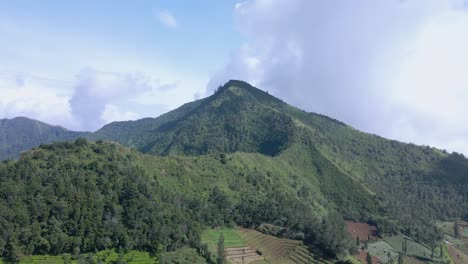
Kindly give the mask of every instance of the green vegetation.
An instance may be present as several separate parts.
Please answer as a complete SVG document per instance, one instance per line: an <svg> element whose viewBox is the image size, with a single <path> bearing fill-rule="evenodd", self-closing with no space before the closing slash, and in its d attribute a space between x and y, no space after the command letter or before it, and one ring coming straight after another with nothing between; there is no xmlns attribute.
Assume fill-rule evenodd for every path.
<svg viewBox="0 0 468 264"><path fill-rule="evenodd" d="M112 250L105 250L96 253L84 254L80 254L75 256L71 254L51 255L44 255L26 256L21 259L20 264L61 264L65 263L76 264L85 262L88 263L92 260L96 263L113 263L119 259L119 253ZM121 257L126 263L133 264L154 264L154 259L150 257L147 252L132 251L122 254L123 257ZM0 259L0 263L3 264L4 263Z"/></svg>
<svg viewBox="0 0 468 264"><path fill-rule="evenodd" d="M440 255L441 257L440 249L440 245L434 248L434 254L432 258L432 251L430 246L418 242L408 236L401 234L390 236L383 239L392 247L395 252L404 252L406 255L418 258L419 259L429 260L440 261ZM406 253L401 246L405 244L406 246Z"/></svg>
<svg viewBox="0 0 468 264"><path fill-rule="evenodd" d="M415 241L408 244L408 254L421 254L429 258L444 236L435 224L440 221L448 221L468 215L468 161L462 154L451 154L432 148L405 144L360 132L336 120L295 108L243 82L231 80L210 97L190 103L157 118L112 123L93 134L79 134L33 121L32 134L28 134L21 119L13 122L24 130L1 128L5 137L0 137L0 147L8 157L16 156L20 150L42 143L58 140L73 140L79 135L97 141L93 143L80 138L74 141L43 145L22 154L18 160L1 162L0 171L0 255L11 260L33 254L86 253L118 248L148 252L158 258L175 251L191 250L209 259L206 246L200 239L205 228L241 226L251 228L269 227L264 230L286 238L296 239L316 248L329 258L342 258L354 249L356 242L350 240L345 229L344 219L375 224L395 250L403 245L400 238L386 236L402 231ZM113 143L107 143L100 140L112 140L132 149Z"/></svg>
<svg viewBox="0 0 468 264"><path fill-rule="evenodd" d="M237 247L244 246L245 244L244 240L241 238L236 230L232 228L209 228L201 233L201 238L202 242L207 244L211 252L216 252L218 242L221 235L221 233L224 237L224 247Z"/></svg>
<svg viewBox="0 0 468 264"><path fill-rule="evenodd" d="M384 241L379 241L374 243L370 243L368 246L368 251L371 255L376 257L381 260L385 263L391 263L390 260L394 260L398 259L398 252L393 249L391 245Z"/></svg>
<svg viewBox="0 0 468 264"><path fill-rule="evenodd" d="M22 151L26 151L33 147L37 147L41 144L51 143L57 141L73 140L81 136L86 136L88 133L70 131L58 126L53 126L39 121L33 120L23 117L19 117L11 119L0 119L0 160L11 159L17 158Z"/></svg>
<svg viewBox="0 0 468 264"><path fill-rule="evenodd" d="M347 249L342 243L345 233L338 216L334 214L324 217L314 215L314 208L307 202L313 196L297 194L308 181L298 177L294 186L290 186L289 178L282 178L281 163L271 167L255 167L250 155L238 154L226 156L227 163L221 162L219 155L193 157L156 157L146 156L114 144L101 142L93 143L78 138L74 143L66 142L43 146L23 154L18 161L3 162L0 166L0 206L2 213L0 217L0 243L3 255L58 254L66 252L93 252L111 248L136 249L156 254L189 246L203 252L200 236L205 226L225 226L235 224L247 226L255 226L261 223L270 223L289 228L307 240L317 244L332 255ZM254 160L265 162L270 158L256 154Z"/></svg>

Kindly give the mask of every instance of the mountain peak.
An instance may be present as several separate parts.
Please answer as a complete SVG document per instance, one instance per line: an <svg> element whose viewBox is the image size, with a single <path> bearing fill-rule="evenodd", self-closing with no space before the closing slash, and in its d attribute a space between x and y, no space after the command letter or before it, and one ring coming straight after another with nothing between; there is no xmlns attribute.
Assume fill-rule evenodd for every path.
<svg viewBox="0 0 468 264"><path fill-rule="evenodd" d="M257 90L261 90L253 86L247 82L240 80L230 80L222 86L221 89L228 89L232 87L236 87L249 90L253 89Z"/></svg>

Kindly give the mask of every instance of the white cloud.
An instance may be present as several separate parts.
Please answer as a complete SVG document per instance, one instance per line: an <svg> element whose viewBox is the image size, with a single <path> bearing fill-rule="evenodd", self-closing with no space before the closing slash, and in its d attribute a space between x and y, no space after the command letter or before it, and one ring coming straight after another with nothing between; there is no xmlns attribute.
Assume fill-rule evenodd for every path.
<svg viewBox="0 0 468 264"><path fill-rule="evenodd" d="M178 24L175 17L173 15L169 10L163 9L156 12L157 17L161 23L170 28L175 28L179 25Z"/></svg>
<svg viewBox="0 0 468 264"><path fill-rule="evenodd" d="M0 98L0 116L3 118L11 118L19 116L24 116L44 121L56 125L73 126L73 120L68 102L68 97L57 95L54 90L46 88L43 84L34 79L30 80L26 77L4 76L0 80L0 92L2 95ZM18 77L22 80L20 82L16 81Z"/></svg>
<svg viewBox="0 0 468 264"><path fill-rule="evenodd" d="M133 75L98 71L91 69L84 69L76 77L77 81L74 89L74 93L70 100L71 111L74 118L79 124L78 129L95 130L101 127L105 122L116 118L116 114L120 113L115 104L121 101L126 101L137 96L137 95L151 91L151 87L145 77L141 75ZM129 116L128 112L123 115ZM123 120L121 118L116 119Z"/></svg>
<svg viewBox="0 0 468 264"><path fill-rule="evenodd" d="M347 1L336 0L318 1L299 0L283 1L249 0L235 5L234 17L238 31L245 37L246 41L232 56L228 64L213 76L208 86L209 92L230 78L244 79L302 108L335 117L360 129L396 139L435 146L468 153L468 96L468 56L468 38L466 34L468 14L464 1L438 0L389 0L379 1L369 0Z"/></svg>
<svg viewBox="0 0 468 264"><path fill-rule="evenodd" d="M101 115L101 119L106 123L117 121L135 120L139 118L141 117L136 113L130 111L126 112L122 112L117 106L110 104L106 104L104 110Z"/></svg>

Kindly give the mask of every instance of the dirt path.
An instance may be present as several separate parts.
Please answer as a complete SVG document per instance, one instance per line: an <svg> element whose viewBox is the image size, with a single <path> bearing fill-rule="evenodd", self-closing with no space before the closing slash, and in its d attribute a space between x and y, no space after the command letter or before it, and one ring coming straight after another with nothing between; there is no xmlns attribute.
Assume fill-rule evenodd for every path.
<svg viewBox="0 0 468 264"><path fill-rule="evenodd" d="M447 244L447 246L449 254L453 261L457 264L464 264L468 263L468 256L453 246Z"/></svg>

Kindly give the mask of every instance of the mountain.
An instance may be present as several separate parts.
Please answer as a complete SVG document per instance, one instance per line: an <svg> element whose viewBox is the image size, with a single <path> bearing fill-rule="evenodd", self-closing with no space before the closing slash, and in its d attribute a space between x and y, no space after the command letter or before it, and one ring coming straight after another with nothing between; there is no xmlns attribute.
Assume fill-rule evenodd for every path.
<svg viewBox="0 0 468 264"><path fill-rule="evenodd" d="M73 140L81 136L85 136L87 133L70 131L60 126L54 126L35 120L23 117L18 117L11 119L0 119L0 159L12 159L17 158L20 152L28 150L41 144L49 143L57 141Z"/></svg>
<svg viewBox="0 0 468 264"><path fill-rule="evenodd" d="M93 135L97 139L114 140L124 145L134 147L145 153L161 155L195 155L224 152L230 153L238 151L247 152L256 152L272 156L277 154L288 146L294 136L295 126L293 118L284 112L285 103L243 82L237 81L230 81L216 92L213 96L187 104L173 111L154 119L144 119L136 121L112 123L104 127Z"/></svg>
<svg viewBox="0 0 468 264"><path fill-rule="evenodd" d="M406 144L361 132L343 123L325 116L300 110L244 82L231 80L209 97L190 103L157 118L111 123L94 133L79 135L95 142L80 139L40 146L24 153L18 160L3 162L0 167L0 255L9 256L16 251L29 254L54 254L72 251L77 248L85 253L108 248L131 248L150 251L173 250L186 246L197 248L201 255L205 249L199 240L200 231L207 227L238 225L253 228L266 224L285 228L284 236L298 238L318 247L329 256L335 257L344 254L352 247L344 232L343 219L368 222L376 225L381 233L405 232L430 246L440 242L440 233L435 227L436 222L459 218L468 213L468 161L462 154L450 153L429 147Z"/></svg>
<svg viewBox="0 0 468 264"><path fill-rule="evenodd" d="M245 82L232 80L221 87L211 96L185 105L157 118L149 118L135 121L117 122L109 124L90 137L94 139L112 140L126 146L132 147L144 153L167 156L180 155L193 156L214 153L233 153L238 152L259 153L272 157L289 157L291 166L303 168L302 175L315 174L321 181L321 192L341 209L349 201L346 197L348 180L363 189L377 199L387 214L392 214L398 223L416 228L419 224L459 216L468 212L467 200L468 194L468 162L463 155L455 153L450 154L435 148L404 143L361 132L341 122L319 114L309 113L292 106ZM342 210L350 218L356 218L356 210ZM395 229L398 224L390 223L387 228ZM309 168L302 165L311 163Z"/></svg>

